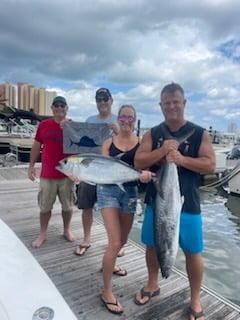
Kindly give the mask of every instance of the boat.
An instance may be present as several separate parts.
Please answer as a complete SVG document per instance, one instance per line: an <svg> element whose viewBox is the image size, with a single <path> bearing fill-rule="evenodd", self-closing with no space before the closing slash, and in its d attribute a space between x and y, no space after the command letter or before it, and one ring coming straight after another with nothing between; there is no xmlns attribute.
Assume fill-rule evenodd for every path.
<svg viewBox="0 0 240 320"><path fill-rule="evenodd" d="M31 160L30 159L31 148L34 141L35 140L31 137L22 137L15 135L5 135L7 136L0 135L0 164L3 166L7 166L18 165L23 163L27 163ZM36 162L41 162L41 153L39 157Z"/></svg>
<svg viewBox="0 0 240 320"><path fill-rule="evenodd" d="M228 193L235 195L240 195L240 172L238 172L238 173L232 176L231 179L228 180L228 184L227 188ZM230 152L227 157L227 161L230 162L235 163L235 169L236 167L236 166L240 166L240 145L235 145ZM231 173L231 170L230 171Z"/></svg>
<svg viewBox="0 0 240 320"><path fill-rule="evenodd" d="M212 189L212 183L208 183L214 181L213 186L215 182L216 184L221 183L221 178L224 178L230 171L234 169L237 162L238 154L240 158L240 147L239 142L240 136L234 133L223 133L215 131L213 133L212 128L209 132L212 141L212 145L215 153L216 159L216 166L215 170L213 174L202 174L202 184L205 187L211 186ZM224 181L224 183L226 182L228 181Z"/></svg>
<svg viewBox="0 0 240 320"><path fill-rule="evenodd" d="M233 215L234 216L239 219L235 219L233 218L235 223L239 223L238 224L240 228L240 214L239 208L240 202L240 198L233 195L228 195L227 200L225 203L225 205Z"/></svg>
<svg viewBox="0 0 240 320"><path fill-rule="evenodd" d="M22 163L29 162L30 158L30 154L32 145L34 141L34 139L30 138L24 139L13 139L11 140L9 145L10 149L10 153L16 156L16 159L17 163ZM37 161L37 162L41 162L41 156L40 156Z"/></svg>
<svg viewBox="0 0 240 320"><path fill-rule="evenodd" d="M227 157L229 150L224 149L220 150L221 149L216 149L214 148L216 159L216 167L215 172L216 174L220 173L226 169L227 167Z"/></svg>
<svg viewBox="0 0 240 320"><path fill-rule="evenodd" d="M229 153L227 157L228 159L233 160L239 160L240 158L240 145L234 145L230 152Z"/></svg>
<svg viewBox="0 0 240 320"><path fill-rule="evenodd" d="M10 148L9 139L0 137L0 154L4 154L3 155L8 153L10 152Z"/></svg>
<svg viewBox="0 0 240 320"><path fill-rule="evenodd" d="M28 123L23 119L20 125L13 120L15 125L11 132L0 132L0 163L4 166L8 166L8 159L11 159L11 165L15 164L15 165L27 162L29 162L31 149L34 139L36 127ZM39 157L38 162L41 162L41 157Z"/></svg>
<svg viewBox="0 0 240 320"><path fill-rule="evenodd" d="M208 191L221 187L223 190L229 194L240 195L240 160L238 160L235 165L232 169L226 169L225 171L220 178L213 182L204 185L199 188L206 191Z"/></svg>
<svg viewBox="0 0 240 320"><path fill-rule="evenodd" d="M3 166L8 165L7 162L8 158L15 159L15 164L29 162L30 157L30 153L37 127L37 121L41 121L45 119L50 118L50 116L41 116L29 111L18 109L7 105L4 99L2 103L0 100L0 105L3 105L3 107L0 111L0 123L1 127L0 138L0 162ZM40 162L41 160L41 155L37 161ZM5 127L5 131L1 130ZM12 166L13 161L11 161Z"/></svg>
<svg viewBox="0 0 240 320"><path fill-rule="evenodd" d="M1 133L0 136L0 154L2 155L6 154L10 152L10 144L12 140L12 139L16 139L21 138L21 136L16 134L12 135L8 134L5 134Z"/></svg>
<svg viewBox="0 0 240 320"><path fill-rule="evenodd" d="M30 252L12 230L0 219L0 281L1 285L0 296L0 320L30 319L35 320L39 319L52 320L60 320L64 319L73 320L78 320L58 290L37 261Z"/></svg>
<svg viewBox="0 0 240 320"><path fill-rule="evenodd" d="M231 194L240 196L240 171L239 173L233 176L228 182L228 192Z"/></svg>

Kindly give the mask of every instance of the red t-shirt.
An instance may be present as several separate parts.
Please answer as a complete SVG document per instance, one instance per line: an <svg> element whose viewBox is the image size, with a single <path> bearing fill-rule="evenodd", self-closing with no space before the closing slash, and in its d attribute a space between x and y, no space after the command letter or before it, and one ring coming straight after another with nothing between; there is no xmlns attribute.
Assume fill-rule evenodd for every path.
<svg viewBox="0 0 240 320"><path fill-rule="evenodd" d="M59 124L52 118L41 121L39 125L36 133L35 140L42 144L43 148L42 149L42 167L40 177L54 179L59 179L67 177L55 168L59 163L60 160L69 156L71 154L63 154L63 131Z"/></svg>

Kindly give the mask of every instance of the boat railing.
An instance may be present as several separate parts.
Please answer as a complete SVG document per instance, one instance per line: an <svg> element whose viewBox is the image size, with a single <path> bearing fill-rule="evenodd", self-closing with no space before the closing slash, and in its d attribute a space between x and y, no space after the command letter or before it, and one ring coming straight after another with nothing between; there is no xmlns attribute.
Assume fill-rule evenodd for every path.
<svg viewBox="0 0 240 320"><path fill-rule="evenodd" d="M36 130L36 126L33 125L28 123L26 120L22 119L20 121L21 124L17 123L14 119L10 119L12 123L13 123L15 127L15 131L23 138L25 137L29 137L34 138L35 136Z"/></svg>

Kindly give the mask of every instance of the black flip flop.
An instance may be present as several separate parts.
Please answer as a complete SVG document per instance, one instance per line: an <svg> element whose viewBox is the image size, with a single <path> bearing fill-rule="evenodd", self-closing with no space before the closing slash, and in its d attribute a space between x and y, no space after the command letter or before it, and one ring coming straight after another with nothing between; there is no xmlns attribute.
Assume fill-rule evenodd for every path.
<svg viewBox="0 0 240 320"><path fill-rule="evenodd" d="M189 320L191 320L191 317L194 317L194 320L196 320L202 317L204 317L204 314L202 309L200 312L197 312L190 307L189 306L188 312L188 316Z"/></svg>
<svg viewBox="0 0 240 320"><path fill-rule="evenodd" d="M141 299L144 299L142 298L146 297L149 299L147 300L143 303L142 303L137 299L137 295L136 295L134 300L135 304L140 305L144 305L150 301L152 297L156 296L160 294L160 288L155 291L145 291L143 287L140 291L141 295Z"/></svg>
<svg viewBox="0 0 240 320"><path fill-rule="evenodd" d="M123 312L123 310L113 310L110 308L108 307L111 305L118 306L118 301L116 298L115 302L108 302L103 299L102 295L100 295L100 298L106 309L111 313L121 315Z"/></svg>
<svg viewBox="0 0 240 320"><path fill-rule="evenodd" d="M83 256L86 252L91 246L92 245L85 246L87 245L80 245L74 250L74 254L78 256ZM78 253L78 251L81 251L82 249L83 251L82 253Z"/></svg>
<svg viewBox="0 0 240 320"><path fill-rule="evenodd" d="M117 269L113 271L113 274L120 276L126 276L127 274L127 270L117 265L116 264L114 268L118 268Z"/></svg>

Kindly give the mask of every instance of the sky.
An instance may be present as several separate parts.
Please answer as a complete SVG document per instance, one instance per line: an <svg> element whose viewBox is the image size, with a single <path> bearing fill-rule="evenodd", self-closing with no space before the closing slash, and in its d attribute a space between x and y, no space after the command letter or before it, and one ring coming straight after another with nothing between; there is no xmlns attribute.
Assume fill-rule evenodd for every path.
<svg viewBox="0 0 240 320"><path fill-rule="evenodd" d="M69 107L69 116L78 121L85 121L88 116L96 113L95 92L100 86L109 88L114 98L113 111L115 114L122 104L130 103L137 109L137 117L141 120L141 127L151 127L164 120L159 106L161 88L168 83L177 82L184 88L187 101L184 117L208 129L211 125L215 130L226 131L230 122L240 126L240 0L204 0L200 1L188 0L87 0L1 0L0 15L0 84L8 81L14 85L18 82L25 82L54 91L66 97Z"/></svg>

